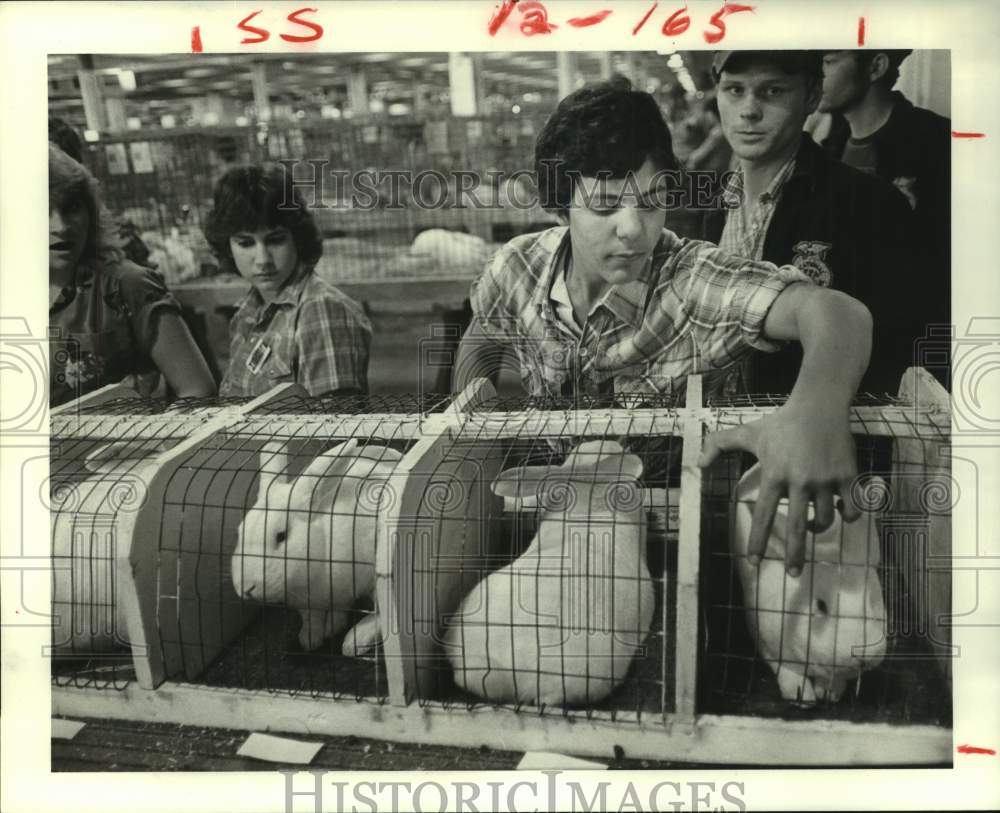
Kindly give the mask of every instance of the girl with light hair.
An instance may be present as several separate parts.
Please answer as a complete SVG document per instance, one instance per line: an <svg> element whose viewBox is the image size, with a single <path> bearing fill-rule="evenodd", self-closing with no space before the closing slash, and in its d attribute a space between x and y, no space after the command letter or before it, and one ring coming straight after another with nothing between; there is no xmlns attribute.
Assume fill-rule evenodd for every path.
<svg viewBox="0 0 1000 813"><path fill-rule="evenodd" d="M88 170L50 142L49 147L49 290L50 406L55 406L111 383L124 382L144 396L198 397L215 395L217 386L181 315L180 306L165 287L159 275L124 258L117 236L117 227L101 201L96 180Z"/></svg>

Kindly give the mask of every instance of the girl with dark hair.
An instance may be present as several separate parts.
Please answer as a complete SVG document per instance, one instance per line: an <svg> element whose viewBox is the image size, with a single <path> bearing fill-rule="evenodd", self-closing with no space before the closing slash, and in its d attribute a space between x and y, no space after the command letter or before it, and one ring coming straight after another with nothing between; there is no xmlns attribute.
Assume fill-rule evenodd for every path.
<svg viewBox="0 0 1000 813"><path fill-rule="evenodd" d="M203 232L224 270L238 273L252 285L230 323L230 360L219 392L225 396L259 395L282 383L297 382L312 395L366 393L371 328L360 305L318 276L314 268L322 253L322 241L314 220L282 165L263 164L238 167L227 171L216 184L213 208L206 220Z"/></svg>
<svg viewBox="0 0 1000 813"><path fill-rule="evenodd" d="M154 271L138 266L123 257L116 228L99 197L97 183L89 171L56 146L49 143L49 264L50 406L57 406L110 383L123 382L145 396L165 396L165 384L174 395L184 397L215 395L215 382L182 317L179 306Z"/></svg>

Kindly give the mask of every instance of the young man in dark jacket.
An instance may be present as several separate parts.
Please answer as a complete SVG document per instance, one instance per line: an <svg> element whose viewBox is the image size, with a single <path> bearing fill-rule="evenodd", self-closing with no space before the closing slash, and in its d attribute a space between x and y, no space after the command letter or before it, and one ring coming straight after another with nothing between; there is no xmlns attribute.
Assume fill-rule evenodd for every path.
<svg viewBox="0 0 1000 813"><path fill-rule="evenodd" d="M899 76L900 64L913 52L909 50L865 50L825 52L823 59L824 82L818 110L833 114L832 129L822 145L828 154L850 165L878 176L901 190L913 208L921 240L920 249L924 272L922 282L928 302L938 305L927 321L942 324L950 324L950 179L951 123L948 118L915 106L893 87ZM933 370L944 380L944 370Z"/></svg>
<svg viewBox="0 0 1000 813"><path fill-rule="evenodd" d="M916 259L914 216L901 192L888 183L846 166L825 154L802 130L806 117L816 108L821 92L821 53L802 51L718 52L713 64L723 131L737 158L738 170L724 179L717 208L705 216L703 236L730 253L779 265L792 264L809 274L817 284L845 292L866 304L874 320L872 357L860 389L880 393L896 393L904 369L913 363L915 342L934 307L923 294ZM801 363L801 349L792 344L776 354L756 354L744 368L743 388L759 392L787 393L791 390Z"/></svg>

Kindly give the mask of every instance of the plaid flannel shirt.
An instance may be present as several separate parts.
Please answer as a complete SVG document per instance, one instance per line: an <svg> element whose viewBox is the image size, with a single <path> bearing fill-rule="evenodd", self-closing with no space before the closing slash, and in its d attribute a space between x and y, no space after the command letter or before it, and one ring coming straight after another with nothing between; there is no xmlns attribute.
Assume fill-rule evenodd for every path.
<svg viewBox="0 0 1000 813"><path fill-rule="evenodd" d="M230 324L230 360L220 388L220 396L258 396L279 384L293 381L301 385L313 396L337 390L345 390L366 393L368 388L367 374L372 329L359 304L319 277L310 269L306 269L283 288L273 302L267 304L254 287L241 302Z"/></svg>
<svg viewBox="0 0 1000 813"><path fill-rule="evenodd" d="M742 171L730 175L723 193L727 202L732 208L727 209L725 225L718 244L723 251L756 260L762 259L765 239L779 201L784 184L791 176L795 168L794 154L779 170L762 193L752 211L748 211L744 198L744 183Z"/></svg>
<svg viewBox="0 0 1000 813"><path fill-rule="evenodd" d="M636 281L609 288L592 310L578 337L555 314L550 297L552 283L570 246L568 228L563 226L515 238L501 249L472 286L471 305L488 339L513 346L518 357L523 385L531 396L595 395L621 393L681 395L688 373L705 373L708 394L721 384L721 372L754 349L774 352L784 344L763 338L764 319L777 296L792 282L810 282L810 278L794 267L751 261L725 253L710 243L682 239L664 228L647 267Z"/></svg>

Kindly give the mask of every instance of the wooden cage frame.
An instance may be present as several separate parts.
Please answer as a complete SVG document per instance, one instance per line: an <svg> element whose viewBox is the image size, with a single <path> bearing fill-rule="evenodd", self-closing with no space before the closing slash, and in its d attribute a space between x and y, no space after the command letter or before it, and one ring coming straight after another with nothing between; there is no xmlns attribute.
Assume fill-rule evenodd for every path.
<svg viewBox="0 0 1000 813"><path fill-rule="evenodd" d="M702 473L697 464L706 431L758 419L776 407L704 408L700 376L689 377L686 406L676 409L503 413L505 431L542 433L585 426L587 433L679 433L684 438L679 506L677 576L676 601L674 711L660 715L630 711L512 709L485 704L470 708L423 699L434 694L421 665L434 655L430 637L413 633L455 607L470 586L439 577L434 585L414 583L413 573L431 571L432 546L418 542L429 531L416 520L431 472L440 472L441 447L463 430L483 430L492 414L476 409L495 393L486 380L476 381L441 413L336 416L261 414L258 409L293 394L305 394L295 385L284 385L244 405L215 409L194 422L189 415L141 416L141 420L186 420L190 426L188 437L157 458L145 503L124 528L130 542L118 551L119 599L125 602L136 679L122 690L52 685L53 714L326 735L358 734L398 741L565 752L608 757L618 745L631 757L704 763L756 765L942 765L951 763L952 731L941 726L784 719L698 713L695 704L697 674ZM397 434L415 441L389 480L399 497L381 519L376 575L376 599L380 614L392 620L383 641L389 698L367 702L338 700L331 694L298 698L268 691L206 687L194 683L198 673L240 630L239 623L222 621L200 644L199 657L185 656L185 681L166 679L177 672L178 648L164 641L158 623L163 610L157 588L157 545L166 490L194 477L183 464L223 430L250 419L257 435L289 439L304 422L320 437L324 431L360 436L392 426ZM853 408L851 429L856 432L891 434L889 426L906 426L906 438L941 447L950 436L951 416L947 397L925 372L915 368L906 373L901 391L910 405ZM52 412L52 435L82 438L107 424L99 405L136 394L114 385ZM461 473L472 485L456 510L488 512L488 485L497 472L487 469ZM951 610L950 575L931 587L930 606L922 608L932 619ZM950 523L937 523L936 556L950 556ZM198 574L178 568L179 589L191 589ZM407 589L433 593L428 603L407 601ZM445 533L438 533L438 554L458 544ZM942 653L942 668L950 679L947 653ZM176 613L192 612L178 601Z"/></svg>

